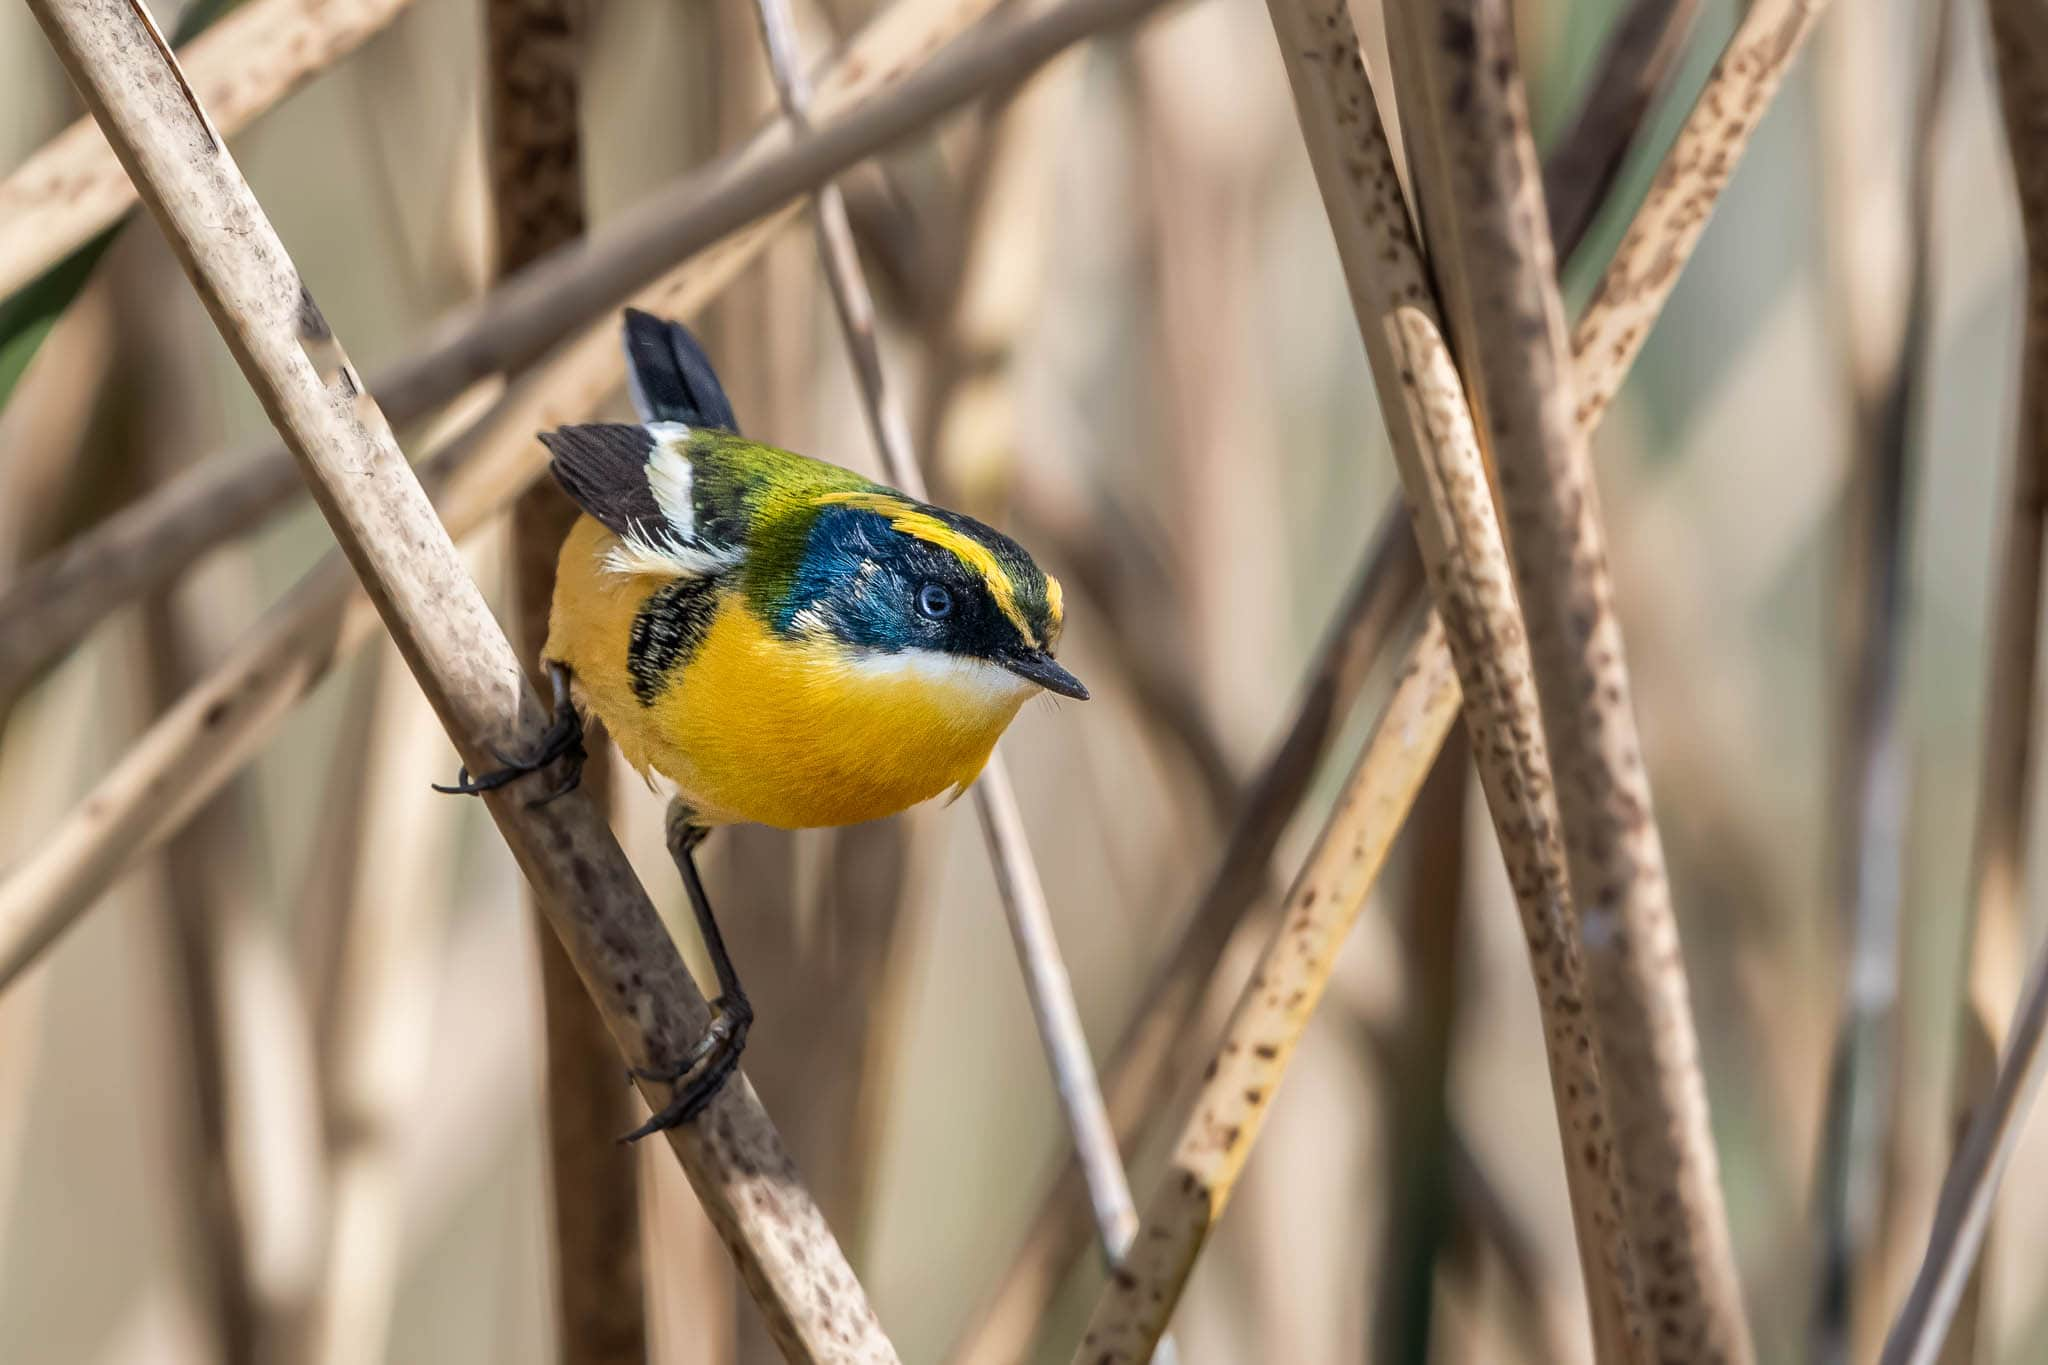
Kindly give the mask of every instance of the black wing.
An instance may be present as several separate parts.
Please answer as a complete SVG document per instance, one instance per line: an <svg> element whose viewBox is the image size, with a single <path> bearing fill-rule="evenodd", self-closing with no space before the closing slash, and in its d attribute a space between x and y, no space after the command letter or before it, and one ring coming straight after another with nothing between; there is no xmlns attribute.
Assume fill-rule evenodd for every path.
<svg viewBox="0 0 2048 1365"><path fill-rule="evenodd" d="M626 424L569 425L539 436L552 455L550 469L559 484L584 511L618 535L646 540L656 537L667 522L648 481L647 466L656 438L645 426Z"/></svg>

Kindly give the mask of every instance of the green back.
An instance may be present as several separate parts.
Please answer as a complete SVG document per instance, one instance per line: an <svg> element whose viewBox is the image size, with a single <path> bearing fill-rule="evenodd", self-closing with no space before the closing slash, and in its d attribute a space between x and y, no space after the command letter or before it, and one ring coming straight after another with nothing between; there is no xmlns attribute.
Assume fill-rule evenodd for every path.
<svg viewBox="0 0 2048 1365"><path fill-rule="evenodd" d="M692 499L699 535L713 544L743 546L747 556L739 571L745 596L765 616L792 592L813 524L823 510L817 500L830 493L892 491L844 468L720 431L694 431L687 449L693 469Z"/></svg>

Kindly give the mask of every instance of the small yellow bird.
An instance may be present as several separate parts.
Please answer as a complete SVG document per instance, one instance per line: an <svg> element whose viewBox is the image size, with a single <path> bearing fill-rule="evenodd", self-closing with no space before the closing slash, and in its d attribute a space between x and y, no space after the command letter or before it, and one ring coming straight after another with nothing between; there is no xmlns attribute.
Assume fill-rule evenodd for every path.
<svg viewBox="0 0 2048 1365"><path fill-rule="evenodd" d="M1021 704L1040 689L1083 700L1087 689L1052 657L1063 626L1062 589L1016 542L974 519L912 499L844 469L742 438L724 390L696 339L682 325L627 309L625 343L630 391L642 423L568 426L543 435L554 476L583 511L562 546L544 656L555 686L555 721L537 755L442 790L483 792L566 757L569 776L545 801L574 785L582 756L580 711L596 715L634 768L674 782L667 835L720 981L711 1028L687 1056L655 1078L683 1085L634 1138L694 1118L735 1068L753 1014L715 926L693 855L708 828L746 821L793 829L875 820L974 781Z"/></svg>

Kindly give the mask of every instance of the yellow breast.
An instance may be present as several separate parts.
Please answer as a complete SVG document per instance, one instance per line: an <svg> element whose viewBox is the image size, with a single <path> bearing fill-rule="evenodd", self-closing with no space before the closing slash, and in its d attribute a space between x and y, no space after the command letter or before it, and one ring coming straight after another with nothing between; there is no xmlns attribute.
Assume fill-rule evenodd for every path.
<svg viewBox="0 0 2048 1365"><path fill-rule="evenodd" d="M668 776L706 823L755 822L787 828L849 824L886 816L973 780L1033 686L990 663L927 651L855 652L828 641L793 641L770 630L736 592L723 593L706 637L649 704L635 696L626 664L632 621L661 580L603 571L610 533L585 518L564 546L547 654L570 665L586 706L601 719L635 767Z"/></svg>

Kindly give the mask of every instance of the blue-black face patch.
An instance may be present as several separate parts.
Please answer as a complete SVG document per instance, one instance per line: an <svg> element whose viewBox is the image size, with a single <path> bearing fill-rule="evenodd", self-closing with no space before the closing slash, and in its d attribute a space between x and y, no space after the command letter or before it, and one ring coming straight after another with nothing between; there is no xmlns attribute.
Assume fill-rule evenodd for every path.
<svg viewBox="0 0 2048 1365"><path fill-rule="evenodd" d="M884 652L923 648L993 660L1023 646L1015 626L999 610L979 575L948 550L891 528L887 517L865 508L835 506L824 509L813 523L790 597L774 624L784 633L794 633L799 616L820 622L833 637L845 643ZM932 610L943 601L943 613Z"/></svg>

